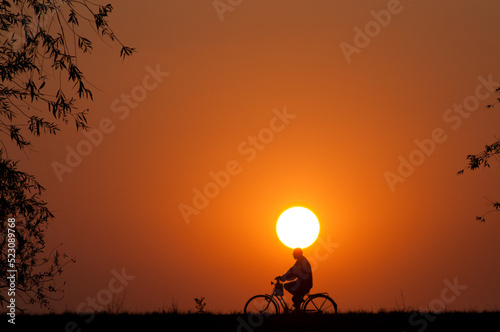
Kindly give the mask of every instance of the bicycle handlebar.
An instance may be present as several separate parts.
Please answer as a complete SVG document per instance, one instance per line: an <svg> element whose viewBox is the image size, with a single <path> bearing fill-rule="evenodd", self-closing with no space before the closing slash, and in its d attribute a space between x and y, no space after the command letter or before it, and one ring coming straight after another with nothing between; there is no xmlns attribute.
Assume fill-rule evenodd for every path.
<svg viewBox="0 0 500 332"><path fill-rule="evenodd" d="M281 276L278 276L273 279L277 282L275 283L272 281L271 280L271 284L277 284L282 283L281 278Z"/></svg>

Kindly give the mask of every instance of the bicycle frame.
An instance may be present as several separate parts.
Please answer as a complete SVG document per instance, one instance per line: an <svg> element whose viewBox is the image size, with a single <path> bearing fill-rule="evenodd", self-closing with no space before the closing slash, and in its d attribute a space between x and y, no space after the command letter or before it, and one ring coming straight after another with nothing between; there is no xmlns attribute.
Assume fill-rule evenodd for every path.
<svg viewBox="0 0 500 332"><path fill-rule="evenodd" d="M292 311L283 297L284 293L284 287L282 281L276 278L276 282L271 281L271 285L274 285L273 290L271 294L259 294L252 297L245 303L244 310L245 314L255 312L262 314L269 315L274 313L279 314L283 312L286 313ZM333 313L337 314L337 305L334 300L330 297L328 293L324 292L322 293L305 294L305 297L298 311L302 312Z"/></svg>
<svg viewBox="0 0 500 332"><path fill-rule="evenodd" d="M278 280L277 281L276 283L275 283L271 281L271 284L274 285L273 292L270 294L265 294L269 296L270 296L272 300L276 303L278 308L281 307L284 311L286 313L290 310L292 309L288 307L288 306L286 302L283 298L284 291L283 288L283 283ZM305 311L305 305L308 301L310 299L320 295L330 296L327 292L323 292L321 293L305 294L305 296L300 309L301 311ZM277 289L278 286L281 290ZM281 293L283 295L278 295Z"/></svg>
<svg viewBox="0 0 500 332"><path fill-rule="evenodd" d="M274 285L273 292L270 294L265 294L269 296L270 296L272 300L276 302L278 304L277 308L281 307L284 311L285 313L289 311L288 305L287 304L283 298L284 291L283 288L283 283L281 283L278 279L276 283L271 282L272 285ZM277 290L277 289L281 284L281 291ZM281 295L278 294L282 293L281 294Z"/></svg>

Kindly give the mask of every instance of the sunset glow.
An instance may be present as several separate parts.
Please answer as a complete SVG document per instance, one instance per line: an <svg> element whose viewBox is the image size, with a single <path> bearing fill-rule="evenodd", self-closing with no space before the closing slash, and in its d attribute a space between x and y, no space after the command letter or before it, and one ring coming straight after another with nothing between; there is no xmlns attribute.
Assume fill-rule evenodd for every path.
<svg viewBox="0 0 500 332"><path fill-rule="evenodd" d="M205 312L213 315L243 313L245 302L257 294L271 294L270 282L294 266L293 248L301 247L314 272L312 294L327 292L338 303L339 313L393 311L419 314L390 330L399 331L440 330L441 319L425 316L431 311L500 310L500 240L500 209L492 204L500 201L500 152L489 160L490 167L469 168L469 156L483 156L484 149L500 137L500 41L495 37L500 28L500 1L424 1L408 0L310 1L288 0L262 1L213 0L209 1L97 1L102 4L112 3L108 26L116 35L115 41L96 33L96 25L82 1L5 1L27 26L13 25L11 31L1 31L4 62L0 99L13 105L0 107L0 151L18 170L32 175L45 190L5 192L11 190L9 173L0 176L0 211L6 214L0 225L4 272L0 284L0 311L6 319L2 296L9 302L7 270L8 231L20 250L32 246L23 223L31 212L17 200L40 197L54 216L43 228L45 248L40 257L57 257L68 263L50 286L62 290L48 308L22 302L21 269L39 268L16 253L19 325L24 323L19 307L30 313L74 312L76 316L50 330L99 330L100 318L90 314L118 307L131 314L168 311L195 314L200 306L194 299L205 298ZM39 60L9 82L10 70L23 68L22 44L36 45ZM66 70L59 75L57 67L74 65L81 71L81 80L92 93L79 101L79 87ZM268 327L256 327L257 315L246 321L239 331L266 331ZM73 97L75 106L67 121L52 108L70 105ZM44 43L51 41L62 48L53 62ZM240 321L231 316L231 328L205 326L209 330L237 331ZM137 49L131 57L121 58L122 44ZM86 53L77 48L86 38L94 43ZM61 8L40 16L35 13L47 6ZM72 5L81 24L69 23ZM18 144L11 139L21 134L31 145ZM55 32L60 20L68 43ZM86 119L87 131L75 124L79 116ZM24 91L18 99L4 95L12 90ZM53 40L40 33L41 27L53 33ZM41 89L47 94L37 99L31 94ZM67 102L57 101L60 86ZM28 4L34 19L24 18ZM291 307L292 295L285 289L285 298ZM15 228L9 226L8 218L16 218ZM61 130L52 132L53 121ZM73 36L73 26L82 32ZM343 330L334 324L329 330Z"/></svg>

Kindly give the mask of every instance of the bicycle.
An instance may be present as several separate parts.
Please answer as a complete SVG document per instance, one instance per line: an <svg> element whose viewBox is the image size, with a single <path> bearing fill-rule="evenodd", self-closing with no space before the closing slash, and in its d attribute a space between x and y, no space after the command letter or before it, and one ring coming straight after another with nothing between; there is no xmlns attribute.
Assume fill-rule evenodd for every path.
<svg viewBox="0 0 500 332"><path fill-rule="evenodd" d="M282 312L287 313L291 310L283 298L283 283L277 278L275 284L272 280L270 284L274 285L273 292L270 294L256 295L250 298L246 303L244 309L245 314L255 313L267 315L275 314L279 314ZM337 305L334 300L330 297L328 293L324 292L325 293L306 294L304 300L299 308L299 312L310 313L322 313L329 314L337 313Z"/></svg>

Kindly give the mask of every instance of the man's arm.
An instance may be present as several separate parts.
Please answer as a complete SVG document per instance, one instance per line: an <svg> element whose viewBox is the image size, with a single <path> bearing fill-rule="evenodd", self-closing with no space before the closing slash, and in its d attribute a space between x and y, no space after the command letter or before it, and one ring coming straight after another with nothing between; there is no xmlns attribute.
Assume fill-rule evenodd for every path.
<svg viewBox="0 0 500 332"><path fill-rule="evenodd" d="M286 281L295 279L297 277L294 271L294 269L295 265L294 265L282 276L281 277L281 281Z"/></svg>

